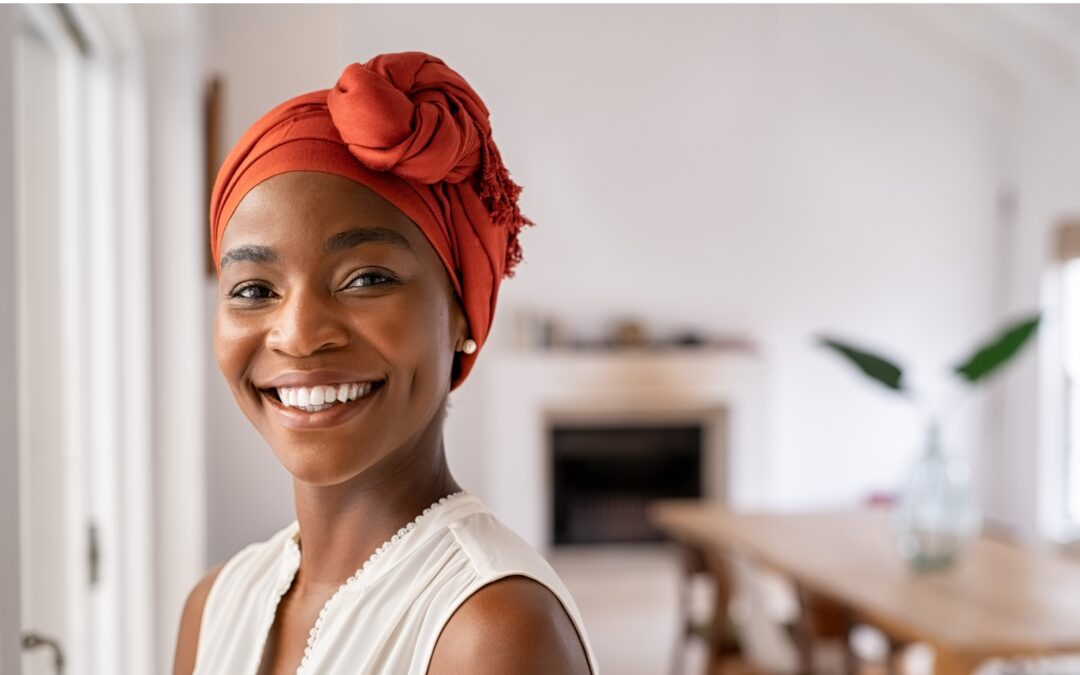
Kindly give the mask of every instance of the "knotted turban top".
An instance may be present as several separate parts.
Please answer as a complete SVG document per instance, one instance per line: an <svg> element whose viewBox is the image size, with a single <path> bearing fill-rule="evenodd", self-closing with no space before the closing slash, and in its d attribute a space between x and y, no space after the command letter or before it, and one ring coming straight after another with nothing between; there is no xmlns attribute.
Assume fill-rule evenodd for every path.
<svg viewBox="0 0 1080 675"><path fill-rule="evenodd" d="M379 55L365 63L348 65L332 89L315 91L284 102L259 119L234 146L217 175L210 204L211 245L215 264L219 265L221 235L242 198L260 182L289 171L321 171L348 177L375 191L415 222L441 258L467 317L471 336L481 348L489 334L501 279L511 276L522 255L517 235L530 221L521 214L517 201L521 188L511 180L492 137L487 107L465 79L439 59L419 51ZM450 388L455 388L466 378L480 349L470 355L462 353Z"/></svg>

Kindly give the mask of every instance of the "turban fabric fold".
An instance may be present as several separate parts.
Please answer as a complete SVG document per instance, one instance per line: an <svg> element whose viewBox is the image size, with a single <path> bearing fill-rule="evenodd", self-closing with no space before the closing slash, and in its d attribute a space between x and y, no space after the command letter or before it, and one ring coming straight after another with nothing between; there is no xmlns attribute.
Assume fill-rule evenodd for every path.
<svg viewBox="0 0 1080 675"><path fill-rule="evenodd" d="M512 275L522 256L518 239L519 229L532 223L521 214L517 201L521 188L511 180L492 138L488 109L468 83L440 59L420 52L379 55L366 63L347 66L334 88L301 95L278 106L258 120L233 147L218 174L211 197L210 214L211 244L215 264L219 264L221 236L238 204L252 188L271 177L291 171L323 171L353 179L375 191L415 222L435 249L446 268L469 323L471 338L482 347L489 333L501 280ZM480 349L470 355L461 354L452 389L464 381Z"/></svg>

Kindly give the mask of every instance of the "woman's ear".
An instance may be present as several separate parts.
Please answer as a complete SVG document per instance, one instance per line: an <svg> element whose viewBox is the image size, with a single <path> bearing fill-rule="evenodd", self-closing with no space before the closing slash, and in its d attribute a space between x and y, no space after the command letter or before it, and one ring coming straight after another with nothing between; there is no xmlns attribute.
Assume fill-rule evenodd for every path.
<svg viewBox="0 0 1080 675"><path fill-rule="evenodd" d="M459 375L465 340L470 337L470 330L466 314L456 294L452 294L452 300L450 308L450 336L452 344L453 356L450 381L454 382Z"/></svg>
<svg viewBox="0 0 1080 675"><path fill-rule="evenodd" d="M453 340L453 347L455 352L460 351L465 340L471 337L470 329L466 315L459 299L454 294L450 309L451 315L451 330L450 334Z"/></svg>

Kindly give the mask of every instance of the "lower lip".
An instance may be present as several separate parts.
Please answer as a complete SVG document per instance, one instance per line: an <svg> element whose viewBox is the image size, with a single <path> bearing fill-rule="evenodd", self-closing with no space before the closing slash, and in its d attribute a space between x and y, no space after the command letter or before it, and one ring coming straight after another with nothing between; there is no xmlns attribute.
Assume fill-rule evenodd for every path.
<svg viewBox="0 0 1080 675"><path fill-rule="evenodd" d="M311 413L287 406L274 397L260 390L259 394L268 402L283 426L296 430L315 430L336 427L350 420L367 408L372 398L380 394L385 382L366 395L349 402L336 404L327 409Z"/></svg>

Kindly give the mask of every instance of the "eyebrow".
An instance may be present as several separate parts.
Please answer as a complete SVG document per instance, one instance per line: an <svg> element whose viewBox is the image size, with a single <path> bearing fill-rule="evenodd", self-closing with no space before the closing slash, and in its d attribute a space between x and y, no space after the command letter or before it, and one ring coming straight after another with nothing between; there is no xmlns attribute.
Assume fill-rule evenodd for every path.
<svg viewBox="0 0 1080 675"><path fill-rule="evenodd" d="M343 251L368 242L380 242L392 244L413 252L413 247L403 235L391 229L380 227L351 229L335 234L328 238L324 244L324 252L331 253ZM264 263L277 261L277 255L273 248L265 246L245 245L230 249L222 255L219 267L224 268L227 264L244 261Z"/></svg>
<svg viewBox="0 0 1080 675"><path fill-rule="evenodd" d="M224 268L227 264L244 261L255 262L272 262L277 260L277 254L272 248L264 246L248 245L231 248L221 257L219 267Z"/></svg>
<svg viewBox="0 0 1080 675"><path fill-rule="evenodd" d="M331 253L349 249L368 242L381 242L396 245L413 253L413 248L407 239L395 230L382 227L373 227L371 228L360 228L347 230L333 235L327 239L324 245L324 252Z"/></svg>

